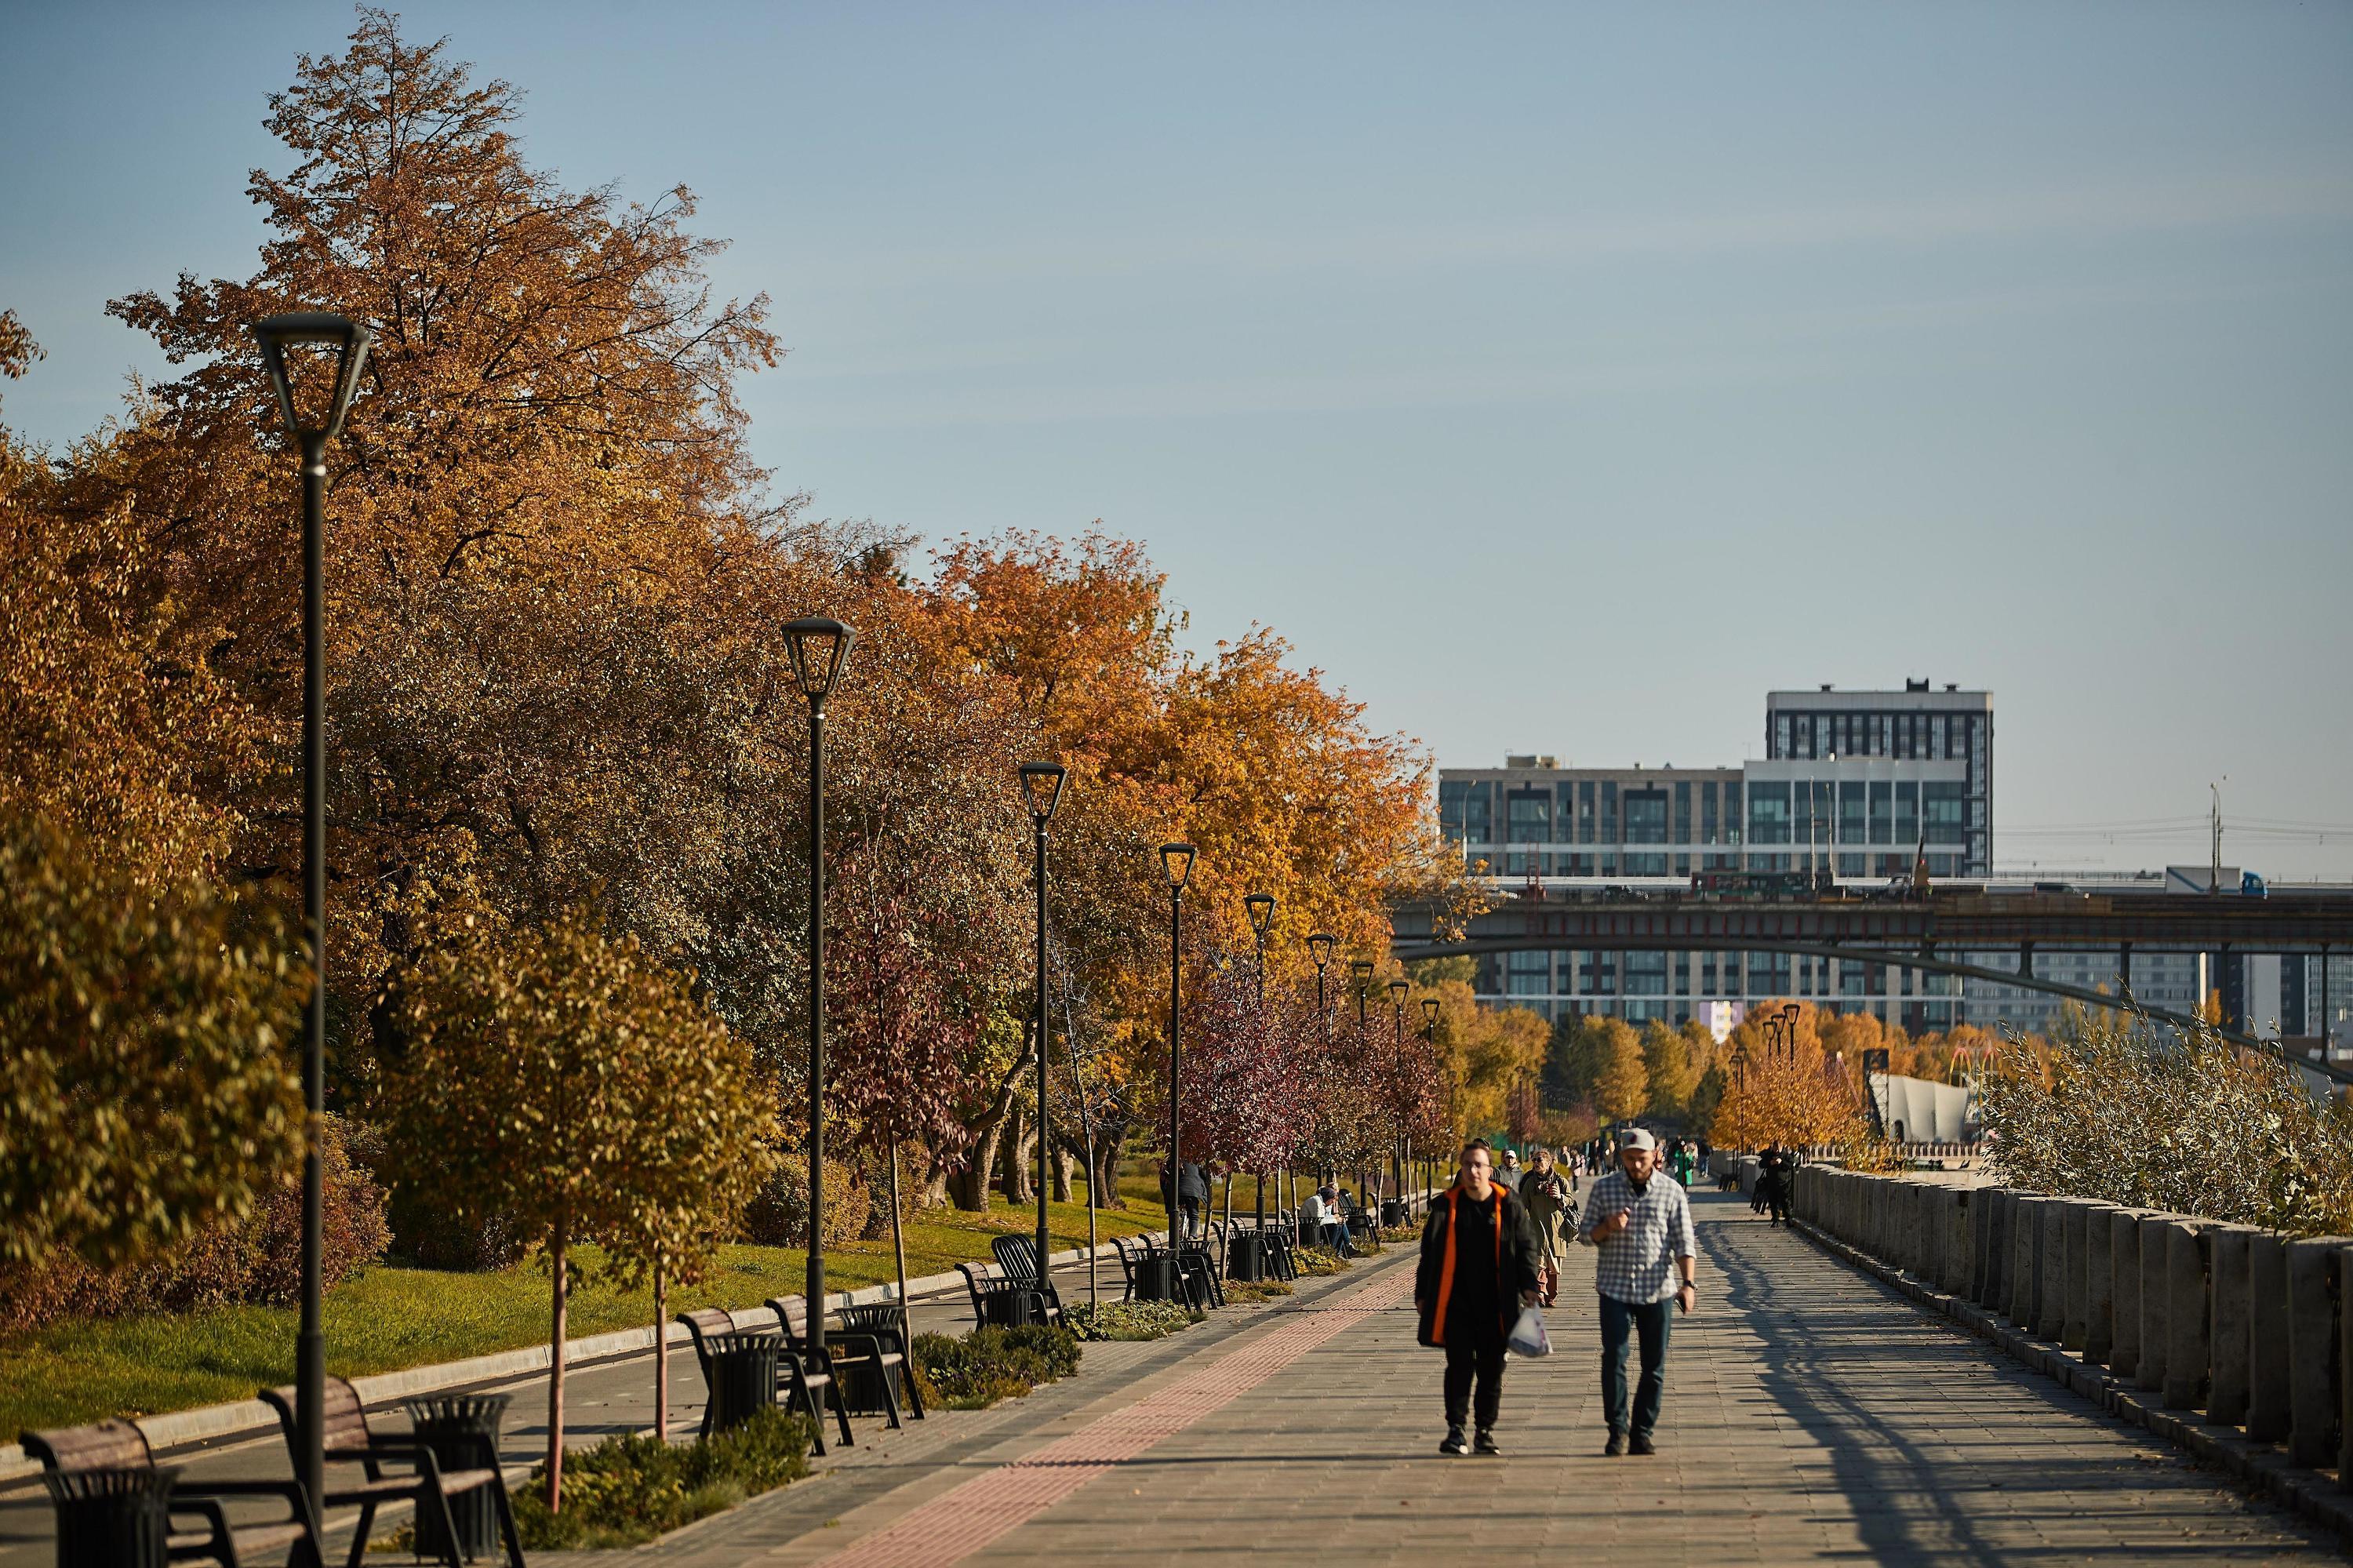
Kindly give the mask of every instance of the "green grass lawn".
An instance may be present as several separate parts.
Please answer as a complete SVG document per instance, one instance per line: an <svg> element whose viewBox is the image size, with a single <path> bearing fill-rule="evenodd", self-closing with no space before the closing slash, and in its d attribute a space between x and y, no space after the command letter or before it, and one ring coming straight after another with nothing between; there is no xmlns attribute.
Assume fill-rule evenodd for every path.
<svg viewBox="0 0 2353 1568"><path fill-rule="evenodd" d="M0 1361L11 1372L0 1387L0 1435L181 1409L252 1396L258 1388L291 1382L295 1312L290 1308L236 1307L196 1312L56 1323L28 1334L0 1338ZM495 1273L461 1273L386 1266L371 1268L330 1293L323 1306L329 1371L337 1375L362 1376L544 1343L549 1325L549 1279L527 1264ZM671 1311L712 1305L740 1308L802 1289L807 1262L801 1249L733 1245L724 1248L702 1282L670 1291ZM1034 1231L1035 1207L1010 1208L1000 1201L989 1213L925 1211L904 1227L910 1277L947 1271L959 1261L988 1258L991 1236ZM651 1290L627 1292L594 1284L573 1291L568 1330L575 1338L650 1323ZM892 1248L887 1239L849 1244L828 1254L828 1288L850 1289L893 1278ZM1157 1229L1164 1221L1154 1177L1123 1177L1128 1208L1097 1213L1102 1239ZM1050 1205L1050 1234L1057 1250L1086 1244L1088 1213L1082 1202Z"/></svg>

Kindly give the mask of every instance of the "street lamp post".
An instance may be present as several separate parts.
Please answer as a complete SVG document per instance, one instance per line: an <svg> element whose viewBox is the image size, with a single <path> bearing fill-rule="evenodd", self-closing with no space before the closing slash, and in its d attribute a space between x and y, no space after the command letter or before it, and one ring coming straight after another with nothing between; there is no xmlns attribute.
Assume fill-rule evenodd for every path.
<svg viewBox="0 0 2353 1568"><path fill-rule="evenodd" d="M1259 1012L1259 1026L1262 1032L1266 1027L1265 1011L1266 950L1277 901L1272 895L1261 892L1250 894L1244 900L1249 924L1252 933L1255 951L1255 991ZM1255 1221L1262 1250L1265 1222L1265 1186L1268 1171L1262 1167L1256 1171L1254 1186L1256 1194Z"/></svg>
<svg viewBox="0 0 2353 1568"><path fill-rule="evenodd" d="M341 430L373 342L368 329L337 314L304 313L271 316L253 325L283 425L298 440L303 494L303 709L301 755L303 804L302 921L313 974L305 1015L301 1073L306 1102L300 1269L300 1313L296 1345L296 1468L316 1514L323 1498L324 1365L322 1324L324 1039L326 1010L324 927L325 877L324 764L323 518L326 446ZM315 387L305 386L300 397L288 370L285 349L293 344L315 345L333 357L323 401Z"/></svg>
<svg viewBox="0 0 2353 1568"><path fill-rule="evenodd" d="M1435 1029L1440 1008L1437 998L1425 997L1420 1003L1425 1017L1424 1038L1430 1050L1431 1058L1435 1062ZM1419 1178L1419 1185L1425 1189L1432 1184L1430 1175L1424 1171Z"/></svg>
<svg viewBox="0 0 2353 1568"><path fill-rule="evenodd" d="M1180 1190L1182 1176L1180 1105L1181 1074L1181 935L1183 895L1198 852L1190 842L1169 842L1158 848L1171 896L1168 1043L1168 1181L1166 1195L1170 1250L1173 1255L1185 1238L1180 1220ZM1176 1281L1171 1275L1172 1291Z"/></svg>
<svg viewBox="0 0 2353 1568"><path fill-rule="evenodd" d="M1371 978L1375 971L1375 964L1369 959L1356 959L1350 962L1350 971L1358 1001L1359 1022L1358 1049L1368 1051L1369 1029L1367 1007ZM1377 1158L1372 1181L1373 1185L1377 1188L1379 1179ZM1377 1193L1373 1203L1377 1213ZM1364 1184L1360 1179L1360 1193ZM1377 1227L1376 1224L1375 1233L1377 1240ZM1364 1174L1360 1167L1359 1177Z"/></svg>
<svg viewBox="0 0 2353 1568"><path fill-rule="evenodd" d="M808 1343L820 1363L825 1352L825 1265L823 1245L825 1033L824 969L824 707L856 638L853 630L829 618L808 617L788 621L782 630L792 677L808 703L809 771L807 799L808 923L808 1136L809 1185L805 1300Z"/></svg>
<svg viewBox="0 0 2353 1568"><path fill-rule="evenodd" d="M1392 1101L1394 1122L1392 1154L1393 1177L1401 1211L1407 1202L1404 1188L1404 1167L1406 1139L1402 1082L1404 1062L1403 1041L1403 1002L1410 988L1407 980L1399 977L1388 982L1395 1017L1395 1041L1393 1050L1395 1078Z"/></svg>
<svg viewBox="0 0 2353 1568"><path fill-rule="evenodd" d="M1019 766L1019 779L1033 821L1037 947L1035 1003L1039 1150L1038 1171L1037 1250L1040 1289L1045 1288L1049 1257L1050 1129L1048 1064L1050 1038L1048 1000L1048 828L1066 782L1067 773L1062 764L1032 761Z"/></svg>
<svg viewBox="0 0 2353 1568"><path fill-rule="evenodd" d="M1329 1014L1325 992L1325 974L1335 943L1335 938L1328 933L1317 932L1307 938L1307 946L1316 974L1319 1026L1324 1042L1329 1044L1331 1034Z"/></svg>

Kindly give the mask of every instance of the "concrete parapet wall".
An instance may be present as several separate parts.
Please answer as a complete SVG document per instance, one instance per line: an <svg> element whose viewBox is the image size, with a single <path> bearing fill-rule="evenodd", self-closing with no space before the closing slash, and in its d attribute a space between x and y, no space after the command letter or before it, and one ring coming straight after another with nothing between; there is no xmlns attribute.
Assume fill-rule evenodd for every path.
<svg viewBox="0 0 2353 1568"><path fill-rule="evenodd" d="M2145 1425L2178 1436L2188 1430L2222 1434L2251 1454L2274 1454L2258 1470L2314 1477L2288 1487L2343 1499L2344 1521L2353 1531L2353 1494L2322 1472L2353 1469L2353 1237L2294 1238L2200 1217L2125 1208L2100 1201L1809 1166L1799 1171L1792 1213L1811 1234L1857 1252L1907 1292L1970 1324L2112 1407L2146 1412Z"/></svg>

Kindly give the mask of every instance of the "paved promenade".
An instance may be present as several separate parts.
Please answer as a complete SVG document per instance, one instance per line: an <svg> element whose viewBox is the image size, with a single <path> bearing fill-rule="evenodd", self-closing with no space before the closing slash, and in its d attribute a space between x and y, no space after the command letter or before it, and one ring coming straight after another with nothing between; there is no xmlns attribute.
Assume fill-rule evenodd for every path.
<svg viewBox="0 0 2353 1568"><path fill-rule="evenodd" d="M1458 1559L1733 1564L1820 1562L1956 1564L2337 1562L2333 1544L1867 1280L1749 1214L1744 1200L1695 1194L1702 1249L1700 1311L1677 1324L1660 1455L1603 1459L1596 1372L1598 1329L1582 1258L1553 1318L1556 1355L1509 1368L1499 1460L1438 1457L1438 1356L1414 1346L1407 1248L1269 1308L1216 1314L1210 1325L1152 1344L1090 1346L1082 1376L985 1413L951 1414L893 1436L862 1425L859 1449L822 1462L820 1476L682 1531L655 1552L591 1554L556 1561L810 1568L1192 1562L1421 1563Z"/></svg>

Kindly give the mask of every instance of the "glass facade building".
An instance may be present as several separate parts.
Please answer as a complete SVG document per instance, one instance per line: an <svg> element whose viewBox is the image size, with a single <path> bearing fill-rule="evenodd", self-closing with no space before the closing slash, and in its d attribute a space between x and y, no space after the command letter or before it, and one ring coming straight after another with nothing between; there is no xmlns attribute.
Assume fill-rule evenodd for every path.
<svg viewBox="0 0 2353 1568"><path fill-rule="evenodd" d="M1914 681L1903 692L1776 692L1767 694L1766 757L1735 768L1575 768L1548 756L1509 757L1502 768L1442 768L1439 803L1443 832L1461 848L1467 866L1501 893L1537 889L1548 896L1602 896L1613 890L1688 890L1694 874L1821 871L1844 883L1876 885L1911 875L1915 855L1926 853L1932 877L1984 878L1990 865L1991 696ZM1915 1031L1948 1028L1963 1015L1958 982L1890 966L1766 953L1564 951L1508 954L1482 960L1475 987L1483 1000L1532 1007L1544 1013L1602 1012L1639 1021L1722 1020L1769 997L1797 996L1842 1010L1869 1010Z"/></svg>

